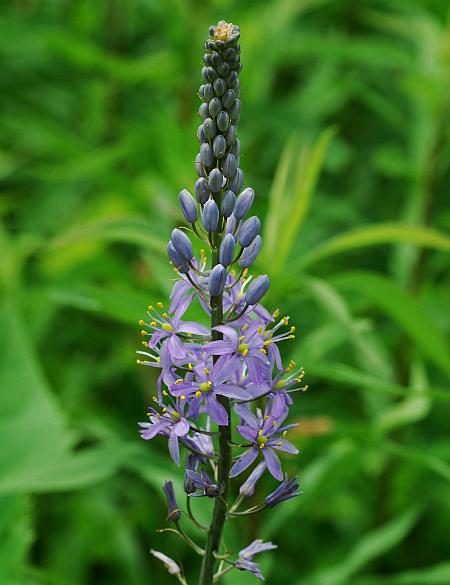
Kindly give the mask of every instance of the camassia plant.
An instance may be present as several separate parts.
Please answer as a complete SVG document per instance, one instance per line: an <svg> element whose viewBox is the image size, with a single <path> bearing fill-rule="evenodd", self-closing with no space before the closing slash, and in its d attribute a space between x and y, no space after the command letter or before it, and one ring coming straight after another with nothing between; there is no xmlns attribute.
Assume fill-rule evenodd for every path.
<svg viewBox="0 0 450 585"><path fill-rule="evenodd" d="M210 28L205 50L199 94L202 101L199 111L202 121L197 133L201 148L195 163L198 178L195 184L195 199L186 188L179 193L179 206L190 228L174 229L166 250L177 274L167 313L162 303L148 307L148 318L140 322L145 339L138 363L160 370L154 404L148 411L149 421L140 423L142 439L149 440L160 435L167 438L170 455L177 465L181 464L180 446L184 451L186 511L183 515L205 533L205 544L195 542L185 532L172 481L167 481L164 487L168 502L168 519L174 523L173 529L202 557L199 585L209 585L233 569L252 572L259 580L264 578L253 558L261 552L277 548L271 543L257 539L237 553L221 546L225 521L257 513L299 494L297 478L284 475L277 452L297 454L297 450L285 437L294 424L286 424L292 392L302 389L303 370L293 363L283 366L278 343L293 338L295 329L277 310L271 314L260 302L269 287L268 275L249 277L249 269L261 249L260 220L255 216L247 217L254 199L254 189L243 187L244 175L240 168L240 142L236 135L241 108L239 75L241 68L238 26L222 21ZM258 504L245 508L246 499L254 494L256 483L266 471L280 484ZM192 497L214 498L212 518L208 528L197 521L191 506ZM161 552L151 551L183 585L187 583L185 573L179 565ZM205 313L205 324L184 320L183 316L194 301L199 302ZM209 255L202 249L197 259L189 235L199 238Z"/></svg>

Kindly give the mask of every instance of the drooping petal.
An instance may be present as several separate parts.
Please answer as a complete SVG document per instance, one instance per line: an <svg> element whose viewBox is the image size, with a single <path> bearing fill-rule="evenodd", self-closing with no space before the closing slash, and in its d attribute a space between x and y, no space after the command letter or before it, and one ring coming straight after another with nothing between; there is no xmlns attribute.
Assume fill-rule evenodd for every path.
<svg viewBox="0 0 450 585"><path fill-rule="evenodd" d="M196 294L192 293L180 298L174 310L172 309L173 301L171 307L171 311L173 310L174 314L174 320L178 323L181 318L189 307L195 295Z"/></svg>
<svg viewBox="0 0 450 585"><path fill-rule="evenodd" d="M179 332L188 333L206 336L210 336L210 330L204 326L194 322L184 321L179 324L177 329Z"/></svg>
<svg viewBox="0 0 450 585"><path fill-rule="evenodd" d="M225 337L231 341L236 348L238 348L237 347L239 343L239 335L237 331L237 330L230 326L226 325L220 325L213 328L216 329L214 330L221 332Z"/></svg>
<svg viewBox="0 0 450 585"><path fill-rule="evenodd" d="M242 454L239 459L235 462L230 471L229 476L231 478L236 477L246 469L254 462L258 455L259 450L255 445Z"/></svg>
<svg viewBox="0 0 450 585"><path fill-rule="evenodd" d="M209 392L206 396L205 401L206 410L213 420L218 424L224 426L228 424L228 415L226 410L217 400L213 393Z"/></svg>
<svg viewBox="0 0 450 585"><path fill-rule="evenodd" d="M169 434L169 438L168 445L170 454L175 463L179 466L180 462L180 458L178 438L177 434L173 431Z"/></svg>
<svg viewBox="0 0 450 585"><path fill-rule="evenodd" d="M266 446L262 451L265 460L269 471L274 478L282 482L283 477L280 460L276 454L271 447Z"/></svg>

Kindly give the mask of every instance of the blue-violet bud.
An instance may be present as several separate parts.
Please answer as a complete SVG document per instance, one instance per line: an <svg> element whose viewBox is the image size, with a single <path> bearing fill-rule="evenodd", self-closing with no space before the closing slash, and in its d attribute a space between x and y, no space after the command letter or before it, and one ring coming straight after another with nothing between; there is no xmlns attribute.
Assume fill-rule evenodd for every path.
<svg viewBox="0 0 450 585"><path fill-rule="evenodd" d="M197 220L197 205L194 199L187 189L182 189L178 197L178 202L185 218L188 223L195 223Z"/></svg>
<svg viewBox="0 0 450 585"><path fill-rule="evenodd" d="M217 264L211 271L209 278L209 292L210 296L216 296L220 295L223 291L226 283L227 276L227 272L225 267L221 264Z"/></svg>
<svg viewBox="0 0 450 585"><path fill-rule="evenodd" d="M169 519L175 522L179 520L181 515L176 499L172 481L166 481L163 487L167 500L168 506L168 519Z"/></svg>
<svg viewBox="0 0 450 585"><path fill-rule="evenodd" d="M210 193L208 182L204 176L196 180L194 191L198 202L203 205L209 199Z"/></svg>
<svg viewBox="0 0 450 585"><path fill-rule="evenodd" d="M226 234L221 243L219 253L219 260L222 265L227 267L233 263L234 256L235 250L235 239L231 233Z"/></svg>
<svg viewBox="0 0 450 585"><path fill-rule="evenodd" d="M250 284L245 294L245 301L247 305L254 305L258 303L266 293L269 288L270 284L269 279L267 275L260 275Z"/></svg>
<svg viewBox="0 0 450 585"><path fill-rule="evenodd" d="M239 265L243 268L248 268L254 262L258 255L261 249L262 245L262 239L260 235L257 235L248 247L245 248L239 260Z"/></svg>
<svg viewBox="0 0 450 585"><path fill-rule="evenodd" d="M236 205L235 207L234 214L238 219L242 219L246 214L250 208L253 202L254 198L254 189L248 187L248 188L244 189L238 197L236 201Z"/></svg>
<svg viewBox="0 0 450 585"><path fill-rule="evenodd" d="M210 172L208 179L208 183L210 190L214 193L216 193L220 191L222 187L223 179L223 175L222 173L219 169L215 168Z"/></svg>
<svg viewBox="0 0 450 585"><path fill-rule="evenodd" d="M177 251L185 260L189 262L193 257L193 249L191 241L187 235L183 231L178 228L174 228L171 235L171 240L173 245Z"/></svg>
<svg viewBox="0 0 450 585"><path fill-rule="evenodd" d="M187 274L189 271L189 267L185 259L178 252L173 245L172 241L169 241L167 248L168 255L174 266L180 273Z"/></svg>
<svg viewBox="0 0 450 585"><path fill-rule="evenodd" d="M245 248L249 246L259 232L261 226L259 218L256 216L252 216L248 219L240 226L238 234L238 240L241 246Z"/></svg>
<svg viewBox="0 0 450 585"><path fill-rule="evenodd" d="M235 206L236 198L235 194L229 190L222 195L221 212L222 216L227 218L231 216L233 212Z"/></svg>
<svg viewBox="0 0 450 585"><path fill-rule="evenodd" d="M208 232L212 232L216 231L218 225L219 215L219 210L217 205L213 199L209 199L204 205L202 217L203 225Z"/></svg>

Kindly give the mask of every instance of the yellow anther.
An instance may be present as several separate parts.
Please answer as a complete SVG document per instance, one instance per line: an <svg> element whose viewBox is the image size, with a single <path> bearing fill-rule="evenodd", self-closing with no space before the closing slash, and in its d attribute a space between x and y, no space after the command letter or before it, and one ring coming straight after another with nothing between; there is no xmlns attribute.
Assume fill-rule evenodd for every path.
<svg viewBox="0 0 450 585"><path fill-rule="evenodd" d="M242 335L238 337L240 343L242 341L245 339L245 335Z"/></svg>
<svg viewBox="0 0 450 585"><path fill-rule="evenodd" d="M276 428L277 427L277 423L274 419L273 423L273 427Z"/></svg>
<svg viewBox="0 0 450 585"><path fill-rule="evenodd" d="M152 399L154 402L158 402L158 400L156 396L153 396Z"/></svg>
<svg viewBox="0 0 450 585"><path fill-rule="evenodd" d="M262 429L258 430L258 434L260 437L263 433L263 432Z"/></svg>
<svg viewBox="0 0 450 585"><path fill-rule="evenodd" d="M246 277L249 271L248 272L248 268L245 268L242 275L244 278Z"/></svg>
<svg viewBox="0 0 450 585"><path fill-rule="evenodd" d="M138 324L141 326L144 326L145 323L144 320L140 319L142 320L139 320Z"/></svg>
<svg viewBox="0 0 450 585"><path fill-rule="evenodd" d="M157 302L157 306L161 309L165 307L164 306L162 302Z"/></svg>
<svg viewBox="0 0 450 585"><path fill-rule="evenodd" d="M148 347L148 345L146 341L142 341L142 345L145 347Z"/></svg>
<svg viewBox="0 0 450 585"><path fill-rule="evenodd" d="M280 314L280 310L278 308L274 311L273 316L274 318L278 318L279 314Z"/></svg>
<svg viewBox="0 0 450 585"><path fill-rule="evenodd" d="M189 332L185 335L187 335L187 337L192 338L192 333Z"/></svg>
<svg viewBox="0 0 450 585"><path fill-rule="evenodd" d="M260 449L263 449L265 447L265 443L261 443L259 446Z"/></svg>
<svg viewBox="0 0 450 585"><path fill-rule="evenodd" d="M147 413L146 413L149 418L151 415L151 413L149 412Z"/></svg>
<svg viewBox="0 0 450 585"><path fill-rule="evenodd" d="M164 413L168 412L167 411L167 408L163 408L162 411Z"/></svg>
<svg viewBox="0 0 450 585"><path fill-rule="evenodd" d="M262 354L267 355L267 352L265 348L261 348L260 351Z"/></svg>
<svg viewBox="0 0 450 585"><path fill-rule="evenodd" d="M280 442L277 443L277 446L280 447L284 444L280 441Z"/></svg>
<svg viewBox="0 0 450 585"><path fill-rule="evenodd" d="M208 368L205 367L204 369L204 373L207 375L210 373L208 369Z"/></svg>
<svg viewBox="0 0 450 585"><path fill-rule="evenodd" d="M257 331L259 332L257 333L261 335L263 331L263 326L259 326Z"/></svg>
<svg viewBox="0 0 450 585"><path fill-rule="evenodd" d="M265 420L268 420L269 418L268 414L267 416L266 414L264 417Z"/></svg>
<svg viewBox="0 0 450 585"><path fill-rule="evenodd" d="M249 351L246 347L242 353L242 354L245 358L248 354L248 350Z"/></svg>
<svg viewBox="0 0 450 585"><path fill-rule="evenodd" d="M188 363L188 369L192 371L193 369L192 363Z"/></svg>
<svg viewBox="0 0 450 585"><path fill-rule="evenodd" d="M137 359L136 362L139 366L142 362L140 361L142 360Z"/></svg>
<svg viewBox="0 0 450 585"><path fill-rule="evenodd" d="M287 316L285 316L280 320L282 321L284 325L288 325L289 319L291 317Z"/></svg>
<svg viewBox="0 0 450 585"><path fill-rule="evenodd" d="M283 430L282 436L285 437L287 436L288 432L286 429L284 432Z"/></svg>
<svg viewBox="0 0 450 585"><path fill-rule="evenodd" d="M152 305L148 305L148 311L153 311L153 306Z"/></svg>
<svg viewBox="0 0 450 585"><path fill-rule="evenodd" d="M248 324L244 324L246 325L243 325L241 329L243 330L241 331L246 331L248 328Z"/></svg>
<svg viewBox="0 0 450 585"><path fill-rule="evenodd" d="M296 326L291 326L290 330L292 334L293 333L296 331Z"/></svg>
<svg viewBox="0 0 450 585"><path fill-rule="evenodd" d="M205 254L205 250L203 249L200 250L200 255L203 257Z"/></svg>
<svg viewBox="0 0 450 585"><path fill-rule="evenodd" d="M165 319L169 318L168 317L168 314L165 312L162 314Z"/></svg>
<svg viewBox="0 0 450 585"><path fill-rule="evenodd" d="M200 398L202 394L201 393L200 391L196 391L195 396L198 398Z"/></svg>
<svg viewBox="0 0 450 585"><path fill-rule="evenodd" d="M266 346L272 344L273 342L273 340L271 339L267 339L269 340L264 341L264 345Z"/></svg>
<svg viewBox="0 0 450 585"><path fill-rule="evenodd" d="M179 380L178 378L175 382L175 384L179 384L183 382L183 380L181 377Z"/></svg>
<svg viewBox="0 0 450 585"><path fill-rule="evenodd" d="M295 339L296 336L294 335L290 335L289 334L288 339Z"/></svg>
<svg viewBox="0 0 450 585"><path fill-rule="evenodd" d="M306 391L309 389L309 386L307 385L301 390L305 392Z"/></svg>
<svg viewBox="0 0 450 585"><path fill-rule="evenodd" d="M144 336L148 334L147 333L145 330L141 330L140 334L142 335L140 336Z"/></svg>
<svg viewBox="0 0 450 585"><path fill-rule="evenodd" d="M169 395L168 394L166 390L163 390L162 394L165 396Z"/></svg>
<svg viewBox="0 0 450 585"><path fill-rule="evenodd" d="M185 400L186 398L186 396L185 395L181 395L180 398L181 400Z"/></svg>
<svg viewBox="0 0 450 585"><path fill-rule="evenodd" d="M149 324L153 327L156 327L158 325L156 321L153 321Z"/></svg>

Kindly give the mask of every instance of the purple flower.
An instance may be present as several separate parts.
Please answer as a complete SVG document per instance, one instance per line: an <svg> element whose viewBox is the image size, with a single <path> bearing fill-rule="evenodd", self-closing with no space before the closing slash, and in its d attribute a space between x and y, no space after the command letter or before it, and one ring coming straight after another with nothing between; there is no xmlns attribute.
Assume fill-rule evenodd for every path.
<svg viewBox="0 0 450 585"><path fill-rule="evenodd" d="M239 330L227 325L221 326L217 326L215 329L223 334L224 340L216 341L206 344L205 350L214 355L226 355L230 356L229 365L230 369L241 367L245 365L252 380L256 383L261 383L265 381L270 374L269 369L270 364L265 347L267 344L262 336L263 328L259 323L254 321L251 325L246 324Z"/></svg>
<svg viewBox="0 0 450 585"><path fill-rule="evenodd" d="M168 504L168 519L173 520L171 521L177 522L180 518L181 514L176 500L174 489L172 481L166 481L163 487L164 492L166 496Z"/></svg>
<svg viewBox="0 0 450 585"><path fill-rule="evenodd" d="M271 542L264 543L261 539L256 539L249 545L243 549L239 553L239 558L243 558L248 560L252 560L255 555L266 551L271 550L279 548Z"/></svg>
<svg viewBox="0 0 450 585"><path fill-rule="evenodd" d="M260 580L264 580L264 577L258 565L257 564L246 559L239 559L235 563L235 567L242 571L246 571L250 572L254 575Z"/></svg>
<svg viewBox="0 0 450 585"><path fill-rule="evenodd" d="M283 478L280 461L274 449L294 454L298 454L298 449L283 438L283 432L292 426L286 427L281 426L288 414L288 409L282 396L277 396L267 402L264 418L259 412L257 416L252 413L248 406L238 404L234 406L235 411L246 424L240 424L237 428L242 437L254 444L248 450L243 453L233 466L230 472L230 477L235 477L241 473L250 466L261 452L270 473L281 482Z"/></svg>
<svg viewBox="0 0 450 585"><path fill-rule="evenodd" d="M200 472L193 471L187 468L186 472L186 476L192 481L193 485L197 490L201 490L201 493L190 493L189 496L196 497L201 497L206 496L210 498L216 498L219 494L219 489L217 485L213 483L208 474L204 470L200 470Z"/></svg>
<svg viewBox="0 0 450 585"><path fill-rule="evenodd" d="M160 434L169 437L168 445L170 454L177 465L179 465L180 461L178 438L186 436L190 429L190 425L184 414L185 402L178 399L175 404L168 406L161 404L162 412L160 413L153 408L149 408L149 414L150 422L143 422L139 423L141 437L145 440L149 440Z"/></svg>
<svg viewBox="0 0 450 585"><path fill-rule="evenodd" d="M279 503L284 501L295 497L301 494L301 491L297 491L299 487L298 478L293 476L290 480L286 474L281 484L270 494L265 498L265 505L268 507L273 507Z"/></svg>
<svg viewBox="0 0 450 585"><path fill-rule="evenodd" d="M239 386L234 384L226 383L233 373L233 367L236 367L237 363L230 363L228 356L222 356L213 365L211 359L211 363L208 368L203 361L198 364L193 368L194 379L188 380L179 379L171 386L170 391L172 395L179 397L184 397L190 399L188 416L192 416L195 420L197 418L202 404L204 404L206 413L219 425L224 425L228 424L228 416L225 408L221 405L217 399L217 395L225 396L229 398L242 399L250 398L249 394Z"/></svg>

